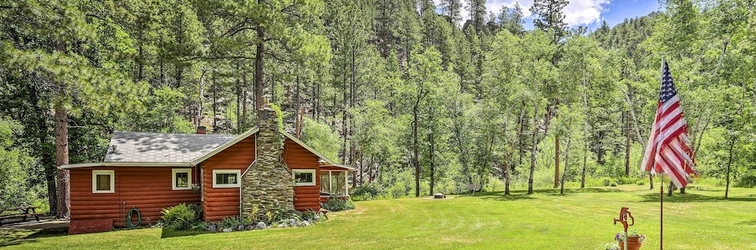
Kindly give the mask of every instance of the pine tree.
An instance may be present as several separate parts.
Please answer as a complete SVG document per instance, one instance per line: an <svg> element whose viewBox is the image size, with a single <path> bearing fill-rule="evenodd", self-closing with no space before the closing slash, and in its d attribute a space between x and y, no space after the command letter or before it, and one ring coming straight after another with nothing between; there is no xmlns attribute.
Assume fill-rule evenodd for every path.
<svg viewBox="0 0 756 250"><path fill-rule="evenodd" d="M564 20L565 16L563 10L570 1L565 0L534 0L534 3L529 10L536 16L534 19L534 26L539 29L553 34L552 42L555 43L566 34L567 24Z"/></svg>

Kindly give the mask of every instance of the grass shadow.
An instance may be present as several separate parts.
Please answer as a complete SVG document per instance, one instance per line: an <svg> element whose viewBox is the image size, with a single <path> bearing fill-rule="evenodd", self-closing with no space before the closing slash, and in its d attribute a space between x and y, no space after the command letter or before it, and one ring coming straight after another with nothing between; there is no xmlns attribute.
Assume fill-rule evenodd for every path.
<svg viewBox="0 0 756 250"><path fill-rule="evenodd" d="M752 202L756 202L756 197L746 196L748 197L731 197L726 199L720 196L712 196L690 193L682 194L676 193L672 196L668 196L665 192L664 202L673 203L679 203L702 202L722 202L733 201ZM638 195L643 198L643 202L660 202L660 195L657 193L645 193L645 194Z"/></svg>
<svg viewBox="0 0 756 250"><path fill-rule="evenodd" d="M49 229L27 230L13 230L15 229L0 230L0 247L10 246L36 242L38 238L54 237L63 236L67 234L67 228L47 228Z"/></svg>
<svg viewBox="0 0 756 250"><path fill-rule="evenodd" d="M474 197L478 197L484 200L499 201L510 201L523 200L536 199L525 193L519 193L511 192L510 195L505 195L504 192L490 192L488 193L482 193L474 195Z"/></svg>
<svg viewBox="0 0 756 250"><path fill-rule="evenodd" d="M161 231L161 238L183 237L189 236L193 236L213 233L213 232L193 230L176 230L170 229L163 227Z"/></svg>
<svg viewBox="0 0 756 250"><path fill-rule="evenodd" d="M753 220L749 221L744 221L736 224L741 225L745 225L756 226L756 220Z"/></svg>
<svg viewBox="0 0 756 250"><path fill-rule="evenodd" d="M553 196L560 196L579 193L609 193L626 192L622 190L614 188L609 188L593 187L591 188L567 188L564 190L564 194L560 194L560 190L555 188L537 189L533 189L533 194L539 194ZM486 200L505 201L525 200L532 199L538 199L528 194L527 195L527 190L521 190L511 190L509 195L505 195L504 191L488 192L481 192L473 194L468 194L468 196L475 197L479 197Z"/></svg>
<svg viewBox="0 0 756 250"><path fill-rule="evenodd" d="M624 190L616 188L606 187L589 187L585 188L564 188L564 194L560 193L558 188L538 190L534 192L550 195L566 195L570 194L591 193L616 193L629 192Z"/></svg>

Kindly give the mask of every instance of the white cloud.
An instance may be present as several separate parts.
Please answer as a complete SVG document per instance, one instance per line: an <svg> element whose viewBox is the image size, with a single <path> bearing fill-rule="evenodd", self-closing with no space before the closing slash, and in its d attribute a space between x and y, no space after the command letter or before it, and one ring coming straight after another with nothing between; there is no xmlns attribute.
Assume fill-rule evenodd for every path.
<svg viewBox="0 0 756 250"><path fill-rule="evenodd" d="M610 0L569 0L569 4L564 8L565 18L565 22L570 26L583 25L587 25L601 21L601 14L606 11L605 7L610 3ZM503 6L514 7L515 3L519 2L523 10L525 16L528 17L532 15L529 9L533 4L533 0L489 0L486 5L487 9L487 12L493 12L498 14ZM461 13L464 20L466 20L470 18L469 12L463 6ZM438 7L440 4L440 0L433 0ZM463 1L463 5L467 6L467 1Z"/></svg>
<svg viewBox="0 0 756 250"><path fill-rule="evenodd" d="M564 8L565 16L565 20L570 26L586 24L589 24L600 21L601 15L604 10L604 5L609 5L609 0L573 0Z"/></svg>

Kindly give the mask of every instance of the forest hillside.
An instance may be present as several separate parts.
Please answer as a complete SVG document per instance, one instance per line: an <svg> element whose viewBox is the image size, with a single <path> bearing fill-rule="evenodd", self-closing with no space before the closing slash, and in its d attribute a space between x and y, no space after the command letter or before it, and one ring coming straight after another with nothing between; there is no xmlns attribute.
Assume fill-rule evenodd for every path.
<svg viewBox="0 0 756 250"><path fill-rule="evenodd" d="M598 30L567 26L562 12L567 0L539 0L530 8L535 28L526 31L522 6L489 11L482 0L407 0L208 0L135 0L113 1L0 0L0 202L0 207L22 204L50 205L50 211L56 211L56 187L67 178L58 165L102 161L113 130L150 132L193 133L198 126L206 126L209 133L239 134L255 126L255 110L270 101L283 109L286 130L333 158L358 169L350 179L355 199L501 190L624 184L654 185L639 169L658 104L662 58L668 62L688 125L698 171L697 179L725 185L756 186L756 28L755 2L748 0L664 0L659 11L609 27L605 22ZM461 10L470 12L470 20L462 20Z"/></svg>

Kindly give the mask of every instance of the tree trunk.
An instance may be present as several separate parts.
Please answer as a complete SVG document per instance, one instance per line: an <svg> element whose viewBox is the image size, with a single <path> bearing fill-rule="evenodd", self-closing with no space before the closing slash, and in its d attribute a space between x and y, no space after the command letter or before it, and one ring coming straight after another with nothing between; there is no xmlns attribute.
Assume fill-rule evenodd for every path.
<svg viewBox="0 0 756 250"><path fill-rule="evenodd" d="M348 116L347 112L348 108L348 101L347 78L346 71L343 75L343 83L342 81L343 86L342 93L343 97L342 112L342 130L343 142L341 150L342 162L347 163L347 152L348 144L347 146L348 128L347 124L348 120Z"/></svg>
<svg viewBox="0 0 756 250"><path fill-rule="evenodd" d="M582 61L583 65L582 69L583 81L583 101L584 107L583 142L584 145L583 150L583 160L581 178L581 189L585 187L585 182L587 162L588 146L588 130L589 122L588 124L589 107L587 99L588 91L587 85L585 68L584 61Z"/></svg>
<svg viewBox="0 0 756 250"><path fill-rule="evenodd" d="M276 75L275 73L277 73L275 70L270 76L270 80L269 78L270 85L269 100L267 100L271 103L276 103L275 85L276 83L275 79Z"/></svg>
<svg viewBox="0 0 756 250"><path fill-rule="evenodd" d="M56 160L56 167L69 164L68 139L68 122L67 111L64 103L66 98L66 87L64 83L58 83L57 96L54 101L54 115L55 125L54 130L55 138ZM70 218L70 174L69 170L57 169L57 218ZM61 40L58 43L56 48L59 52L66 53L67 47L66 42Z"/></svg>
<svg viewBox="0 0 756 250"><path fill-rule="evenodd" d="M370 157L367 173L368 175L368 183L372 183L374 179L374 163L375 165L374 157L372 154Z"/></svg>
<svg viewBox="0 0 756 250"><path fill-rule="evenodd" d="M264 90L263 73L264 54L265 50L264 45L265 34L264 27L258 25L257 30L257 39L256 50L255 65L254 86L256 110L260 110L264 106L265 102L263 98L263 88ZM262 4L262 0L258 0L258 4Z"/></svg>
<svg viewBox="0 0 756 250"><path fill-rule="evenodd" d="M213 132L217 131L217 120L216 116L217 106L217 89L216 72L213 72L212 80L213 88L212 86L213 96L212 94L213 100L212 106L213 110L213 124Z"/></svg>
<svg viewBox="0 0 756 250"><path fill-rule="evenodd" d="M524 100L521 103L521 110L520 114L518 118L517 131L517 137L519 146L518 149L519 154L518 161L516 166L522 166L523 162L524 152L524 142L523 137L524 139L523 130L524 132L523 126L525 123L525 118L527 110L526 104ZM511 161L508 167L511 173L513 167L512 166Z"/></svg>
<svg viewBox="0 0 756 250"><path fill-rule="evenodd" d="M511 186L510 180L511 176L509 175L511 174L510 169L509 163L510 163L512 158L510 153L509 159L507 162L506 160L502 166L502 169L504 173L505 181L505 195L509 195L511 194L510 189L510 184Z"/></svg>
<svg viewBox="0 0 756 250"><path fill-rule="evenodd" d="M554 188L555 188L559 187L560 179L559 173L560 171L560 141L559 134L555 135L555 167L554 184Z"/></svg>
<svg viewBox="0 0 756 250"><path fill-rule="evenodd" d="M45 171L45 180L47 185L48 203L50 207L50 215L54 214L57 215L57 205L58 205L56 189L56 164L50 151L46 150L48 143L48 125L46 119L46 109L40 106L39 99L39 90L33 85L31 85L32 91L31 98L34 109L37 114L37 134L38 146L41 150L39 151L40 163L43 167Z"/></svg>
<svg viewBox="0 0 756 250"><path fill-rule="evenodd" d="M419 183L420 171L419 160L418 153L419 155L418 144L418 125L419 119L418 115L419 97L413 108L413 121L412 125L413 133L413 163L415 170L415 196L418 197L420 196L420 187Z"/></svg>
<svg viewBox="0 0 756 250"><path fill-rule="evenodd" d="M564 194L564 185L566 181L566 175L568 171L569 163L569 154L571 146L571 137L572 139L571 133L569 134L567 138L567 143L565 151L565 156L564 171L563 171L561 180L560 185L560 194ZM570 122L567 127L571 127L572 123Z"/></svg>
<svg viewBox="0 0 756 250"><path fill-rule="evenodd" d="M55 121L55 137L56 159L56 164L58 167L69 164L68 145L68 130L67 111L64 106L63 101L63 97L60 93L57 100L56 100L54 105L55 111L54 117ZM69 184L70 176L69 170L57 169L57 218L70 218L70 196L69 192L70 188Z"/></svg>
<svg viewBox="0 0 756 250"><path fill-rule="evenodd" d="M434 154L435 146L434 137L434 133L431 133L427 136L429 137L430 147L430 153L429 157L430 165L430 190L429 195L434 195L435 175L434 177L435 169ZM432 121L432 116L431 119Z"/></svg>
<svg viewBox="0 0 756 250"><path fill-rule="evenodd" d="M359 182L359 183L361 187L364 183L364 166L365 164L364 159L364 155L362 151L360 152L359 161Z"/></svg>
<svg viewBox="0 0 756 250"><path fill-rule="evenodd" d="M247 72L245 68L246 67L242 67L242 96L241 101L242 109L241 118L242 116L242 121L241 125L243 129L242 132L247 129L247 109L248 89L248 85Z"/></svg>
<svg viewBox="0 0 756 250"><path fill-rule="evenodd" d="M736 139L733 135L733 138L731 138L730 143L728 150L728 160L726 170L726 189L724 197L725 198L727 199L729 195L730 179L731 170L731 166L733 158L733 149Z"/></svg>
<svg viewBox="0 0 756 250"><path fill-rule="evenodd" d="M629 116L629 111L625 116L625 133L626 137L625 164L625 173L627 177L630 177L630 163L631 143L631 139L629 125L630 127Z"/></svg>
<svg viewBox="0 0 756 250"><path fill-rule="evenodd" d="M356 73L357 68L356 61L356 49L353 43L351 53L351 69L349 95L349 106L350 110L355 108L355 104L356 93L357 87ZM350 140L350 161L354 167L356 163L356 157L357 151L355 142L352 139L354 127L354 119L348 111L346 114L349 116L349 120L348 133ZM356 187L356 182L353 181L353 187ZM356 172L353 172L355 176L352 178L356 178Z"/></svg>
<svg viewBox="0 0 756 250"><path fill-rule="evenodd" d="M204 68L201 72L201 75L199 81L199 89L198 102L197 113L195 119L195 128L201 125L202 114L203 102L204 94L205 80L207 72Z"/></svg>
<svg viewBox="0 0 756 250"><path fill-rule="evenodd" d="M179 65L176 65L175 68L176 72L176 76L175 77L176 83L175 88L177 89L181 87L181 84L183 72L183 67Z"/></svg>
<svg viewBox="0 0 756 250"><path fill-rule="evenodd" d="M650 190L653 190L654 188L653 179L653 175L650 173L648 173L650 186Z"/></svg>
<svg viewBox="0 0 756 250"><path fill-rule="evenodd" d="M536 161L537 143L538 126L537 121L537 109L538 111L537 99L534 103L533 128L532 139L533 145L532 145L530 170L528 182L528 194L533 194L533 181Z"/></svg>
<svg viewBox="0 0 756 250"><path fill-rule="evenodd" d="M296 78L296 94L295 92L296 111L297 113L295 121L296 121L295 128L295 136L299 139L303 138L302 137L302 115L300 95L300 78L299 73L298 71Z"/></svg>
<svg viewBox="0 0 756 250"><path fill-rule="evenodd" d="M236 106L236 113L237 121L236 128L237 134L239 134L243 133L242 130L242 122L243 118L241 116L241 104L242 100L241 95L242 97L241 83L240 79L236 78L235 89L237 101ZM239 70L238 64L237 63L237 73Z"/></svg>

